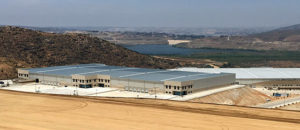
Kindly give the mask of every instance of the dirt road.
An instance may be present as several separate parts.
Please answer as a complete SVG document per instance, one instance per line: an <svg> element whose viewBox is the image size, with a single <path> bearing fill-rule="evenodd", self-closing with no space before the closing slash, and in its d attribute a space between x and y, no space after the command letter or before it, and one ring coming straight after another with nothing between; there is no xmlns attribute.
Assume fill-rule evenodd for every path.
<svg viewBox="0 0 300 130"><path fill-rule="evenodd" d="M251 108L219 105L179 102L159 100L138 99L85 98L79 97L57 96L16 92L0 90L0 129L28 129L32 130L47 129L66 129L70 130L79 129L116 129L120 130L129 129L193 129L197 130L201 129L206 130L253 130L257 129L266 130L270 129L275 130L295 130L300 128L300 112Z"/></svg>

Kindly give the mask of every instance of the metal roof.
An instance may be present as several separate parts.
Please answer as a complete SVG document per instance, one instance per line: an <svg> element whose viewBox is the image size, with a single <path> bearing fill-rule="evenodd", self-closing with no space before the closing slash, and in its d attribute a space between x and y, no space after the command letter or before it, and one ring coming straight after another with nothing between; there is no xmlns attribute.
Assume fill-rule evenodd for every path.
<svg viewBox="0 0 300 130"><path fill-rule="evenodd" d="M69 76L77 74L80 75L98 75L96 74L105 75L110 75L111 77L138 80L154 81L158 82L169 81L185 81L201 79L218 76L229 75L226 73L212 74L200 72L190 72L178 71L174 71L159 69L134 68L133 67L111 66L106 65L102 64L82 64L78 65L58 66L42 68L37 68L25 69L27 70L31 73L48 74L54 75Z"/></svg>
<svg viewBox="0 0 300 130"><path fill-rule="evenodd" d="M299 79L300 77L300 68L191 68L186 67L182 68L174 69L171 70L180 71L198 72L207 73L216 73L214 74L223 73L235 73L236 75L236 79Z"/></svg>

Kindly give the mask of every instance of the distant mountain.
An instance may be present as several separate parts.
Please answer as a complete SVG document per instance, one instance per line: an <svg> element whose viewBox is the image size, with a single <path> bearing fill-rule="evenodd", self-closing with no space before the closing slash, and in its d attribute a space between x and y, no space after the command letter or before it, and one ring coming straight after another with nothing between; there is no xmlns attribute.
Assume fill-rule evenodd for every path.
<svg viewBox="0 0 300 130"><path fill-rule="evenodd" d="M265 41L277 41L294 42L300 42L300 24L296 24L298 25L287 26L289 27L284 27L270 31L262 33L258 33L250 36L255 37Z"/></svg>
<svg viewBox="0 0 300 130"><path fill-rule="evenodd" d="M102 63L110 65L128 66L135 67L160 68L171 68L181 66L177 62L169 60L160 59L152 57L153 56L143 55L129 50L120 46L98 38L92 37L82 34L60 34L40 32L22 28L9 26L2 26L0 29L0 79L7 78L7 77L12 78L16 77L16 68L49 66L85 63Z"/></svg>
<svg viewBox="0 0 300 130"><path fill-rule="evenodd" d="M177 45L178 47L195 48L208 48L229 49L240 49L261 50L280 50L295 51L299 51L300 49L300 24L295 25L276 29L274 30L261 33L253 34L245 36L235 36L225 35L212 37L208 37L197 39L192 40L191 43L186 43Z"/></svg>

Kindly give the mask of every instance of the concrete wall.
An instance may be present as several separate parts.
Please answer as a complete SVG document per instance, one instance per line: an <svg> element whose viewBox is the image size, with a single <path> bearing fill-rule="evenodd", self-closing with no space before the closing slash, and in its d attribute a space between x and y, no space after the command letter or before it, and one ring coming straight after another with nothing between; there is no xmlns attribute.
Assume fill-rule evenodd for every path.
<svg viewBox="0 0 300 130"><path fill-rule="evenodd" d="M228 74L228 75L212 77L202 79L187 81L182 82L176 81L165 81L164 84L164 89L166 94L173 94L173 92L182 92L186 91L186 94L189 94L195 92L213 88L227 85L232 84L235 82L235 74Z"/></svg>
<svg viewBox="0 0 300 130"><path fill-rule="evenodd" d="M213 87L222 86L232 84L235 82L235 74L227 74L229 75L222 76L212 77L203 79L195 80L193 82L193 89L192 89L194 92L203 90L212 88Z"/></svg>
<svg viewBox="0 0 300 130"><path fill-rule="evenodd" d="M35 73L30 73L29 75L29 79L39 79L40 83L52 85L63 86L70 86L72 85L72 81L71 77L67 76L63 76L51 75L47 75Z"/></svg>
<svg viewBox="0 0 300 130"><path fill-rule="evenodd" d="M118 78L112 78L111 80L111 84L113 87L122 88L127 91L144 92L151 93L156 91L158 93L163 91L163 86L164 88L163 82L155 82L139 80L124 79Z"/></svg>
<svg viewBox="0 0 300 130"><path fill-rule="evenodd" d="M272 79L236 79L236 82L239 84L243 84L247 85L261 82L269 81Z"/></svg>

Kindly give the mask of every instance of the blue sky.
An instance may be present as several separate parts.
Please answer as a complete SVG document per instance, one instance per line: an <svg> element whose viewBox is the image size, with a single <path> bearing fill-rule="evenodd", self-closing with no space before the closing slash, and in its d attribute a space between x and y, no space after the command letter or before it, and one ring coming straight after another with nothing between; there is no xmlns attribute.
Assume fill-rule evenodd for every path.
<svg viewBox="0 0 300 130"><path fill-rule="evenodd" d="M0 0L0 24L5 25L47 26L107 26L130 27L250 27L283 26L296 24L300 24L300 0Z"/></svg>

